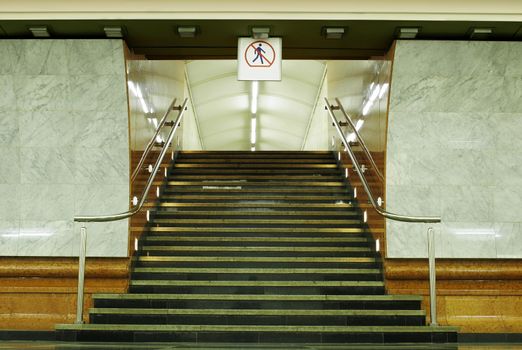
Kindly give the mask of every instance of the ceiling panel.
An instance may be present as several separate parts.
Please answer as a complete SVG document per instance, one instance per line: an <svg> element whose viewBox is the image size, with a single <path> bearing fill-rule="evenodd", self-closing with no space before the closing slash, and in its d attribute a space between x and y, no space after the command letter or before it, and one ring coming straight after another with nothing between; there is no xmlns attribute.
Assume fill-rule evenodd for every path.
<svg viewBox="0 0 522 350"><path fill-rule="evenodd" d="M250 106L251 82L236 80L236 60L195 60L187 62L187 75L192 94L194 107L198 115L202 136L207 149L250 149L250 137L251 117ZM257 149L300 149L324 73L325 63L321 61L307 60L309 61L283 61L281 82L264 81L259 82L257 144Z"/></svg>

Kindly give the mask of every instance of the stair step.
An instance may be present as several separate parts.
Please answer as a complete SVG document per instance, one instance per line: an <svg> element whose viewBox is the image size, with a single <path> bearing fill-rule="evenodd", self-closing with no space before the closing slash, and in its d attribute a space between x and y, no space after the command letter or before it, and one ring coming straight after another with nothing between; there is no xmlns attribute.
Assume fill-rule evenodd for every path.
<svg viewBox="0 0 522 350"><path fill-rule="evenodd" d="M318 323L323 325L336 326L356 325L361 326L393 325L416 326L423 326L425 322L425 315L419 310L310 310L288 309L158 309L146 308L142 309L134 308L94 308L89 311L91 323L103 324L197 324L234 325L314 325Z"/></svg>
<svg viewBox="0 0 522 350"><path fill-rule="evenodd" d="M174 202L163 201L158 204L158 208L203 208L217 208L215 207L222 208L289 208L293 210L301 209L328 210L341 210L354 209L356 205L347 202L331 203L281 203L267 202L247 203L243 202L237 203L206 203Z"/></svg>
<svg viewBox="0 0 522 350"><path fill-rule="evenodd" d="M346 185L341 181L270 181L258 181L236 180L229 180L227 181L221 180L219 181L167 181L165 185L178 187L185 186L193 187L200 186L198 187L211 186L231 186L254 187L282 187L280 186L289 187L339 187L344 188Z"/></svg>
<svg viewBox="0 0 522 350"><path fill-rule="evenodd" d="M294 183L300 181L329 182L327 181L342 182L339 178L339 174L331 175L295 175L291 174L287 175L279 175L275 174L271 175L250 175L228 174L207 175L187 174L179 174L175 176L169 175L168 180L173 181L205 180L209 182L214 181L262 181L267 182L277 180L283 180L288 183Z"/></svg>
<svg viewBox="0 0 522 350"><path fill-rule="evenodd" d="M331 216L338 217L351 217L360 215L360 213L353 211L292 211L260 210L252 210L248 211L242 210L225 210L215 211L203 210L199 211L189 210L170 210L166 209L164 210L149 211L156 217L173 216L194 216L199 217L204 216L208 217L217 216L244 216L248 217L255 216L272 216L276 217L310 216L314 217L316 216L327 217Z"/></svg>
<svg viewBox="0 0 522 350"><path fill-rule="evenodd" d="M331 225L335 226L354 225L358 225L362 224L362 220L344 219L327 219L323 220L319 219L290 219L278 217L278 218L267 219L251 218L242 219L232 218L215 218L211 219L197 218L196 219L192 218L187 219L183 218L168 219L154 218L151 221L152 224L160 224L164 226L168 225L177 226L183 224L199 225L206 224L218 225L229 224L242 224L253 225L270 224L271 226L284 225Z"/></svg>
<svg viewBox="0 0 522 350"><path fill-rule="evenodd" d="M159 200L160 202L181 201L226 201L234 203L243 203L247 201L250 203L260 203L264 201L284 202L295 201L324 202L333 204L339 201L352 201L352 196L344 194L304 195L292 195L288 194L276 195L253 195L243 194L229 195L206 193L201 195L183 194L163 194Z"/></svg>
<svg viewBox="0 0 522 350"><path fill-rule="evenodd" d="M227 274L378 274L382 272L378 269L329 269L325 268L319 269L315 268L304 268L300 269L292 268L265 268L261 269L257 268L207 268L203 269L199 268L152 268L136 267L133 271L137 273L192 273L196 274L200 273Z"/></svg>
<svg viewBox="0 0 522 350"><path fill-rule="evenodd" d="M129 284L131 286L196 286L219 287L237 286L240 287L383 287L384 283L380 281L234 281L223 281L215 280L205 281L161 280L131 280Z"/></svg>
<svg viewBox="0 0 522 350"><path fill-rule="evenodd" d="M333 295L261 294L158 294L140 294L132 293L130 294L94 294L93 298L95 307L149 308L209 308L232 309L294 309L298 308L312 310L321 310L325 309L340 310L362 309L367 310L419 310L422 297L418 296L396 295Z"/></svg>
<svg viewBox="0 0 522 350"><path fill-rule="evenodd" d="M249 257L241 256L156 256L140 256L134 259L135 263L137 267L182 267L217 268L221 267L226 268L380 268L380 262L374 257L279 257L253 256Z"/></svg>
<svg viewBox="0 0 522 350"><path fill-rule="evenodd" d="M100 330L155 331L196 331L225 332L230 331L249 332L253 331L264 332L285 332L306 333L310 332L347 333L365 333L382 332L387 333L391 332L395 333L418 332L429 333L433 332L435 333L456 331L458 327L449 327L441 326L437 327L425 326L411 326L407 327L393 326L364 326L360 327L356 326L344 326L340 327L330 326L256 326L237 326L215 325L197 325L193 326L189 325L117 325L95 324L60 324L56 326L56 330Z"/></svg>
<svg viewBox="0 0 522 350"><path fill-rule="evenodd" d="M175 172L178 168L199 169L219 169L219 170L228 168L237 169L281 169L285 170L290 169L303 169L306 171L310 171L307 169L333 169L337 170L337 165L329 163L330 164L309 164L275 163L264 163L260 164L254 163L234 163L232 164L224 162L206 163L197 163L181 162L177 162L172 165Z"/></svg>
<svg viewBox="0 0 522 350"><path fill-rule="evenodd" d="M419 302L423 301L423 297L418 295L394 295L390 294L382 295L288 295L268 294L262 295L254 294L250 295L246 294L159 294L114 294L101 293L92 295L94 299L108 299L119 300L124 299L135 300L139 299L146 300L156 300L160 299L169 300L177 299L190 300L263 300L290 301L353 301L358 302L381 301L398 301Z"/></svg>
<svg viewBox="0 0 522 350"><path fill-rule="evenodd" d="M236 252L307 252L340 252L344 253L351 252L371 252L372 250L366 247L298 247L288 246L284 247L270 246L224 246L220 247L206 246L144 246L140 249L144 251L192 251L196 252L200 251L205 252L211 251Z"/></svg>
<svg viewBox="0 0 522 350"><path fill-rule="evenodd" d="M257 316L262 315L272 316L287 315L312 316L424 316L425 312L421 310L307 310L285 309L173 309L123 308L90 308L89 313L108 314L125 314L148 315L239 315Z"/></svg>
<svg viewBox="0 0 522 350"><path fill-rule="evenodd" d="M225 151L202 151L188 150L184 150L178 153L180 157L188 156L192 158L209 158L216 157L220 159L225 158L228 156L236 156L240 155L242 157L261 157L265 158L270 157L275 157L279 156L284 157L288 157L290 156L295 158L300 157L306 158L309 157L333 157L332 151L308 151L304 152L300 151L258 151L254 152L242 151L235 151L231 150Z"/></svg>
<svg viewBox="0 0 522 350"><path fill-rule="evenodd" d="M369 239L356 237L341 237L337 238L321 237L316 238L300 237L244 237L232 237L200 236L196 237L188 236L171 236L169 237L155 236L142 237L142 241L147 242L154 242L158 241L165 242L272 242L276 239L278 243L321 243L325 242L332 243L367 243Z"/></svg>
<svg viewBox="0 0 522 350"><path fill-rule="evenodd" d="M263 174L284 175L311 174L316 176L327 175L339 175L339 170L335 168L314 168L310 169L302 168L277 168L267 169L266 167L258 168L225 168L221 169L217 168L205 168L183 167L179 167L170 171L169 175L174 177L180 174L184 175L193 174L213 174L217 175L236 174L245 174L256 175Z"/></svg>
<svg viewBox="0 0 522 350"><path fill-rule="evenodd" d="M247 227L243 228L233 227L149 227L144 231L160 233L159 232L173 233L180 232L184 233L197 232L202 232L207 233L211 232L232 233L255 233L259 234L264 233L296 233L303 234L310 233L315 234L319 233L342 234L357 234L369 232L367 229L354 227L344 228L340 228L336 227L332 228L320 228L298 227L300 228L292 227L287 228L267 227L257 228ZM143 228L133 228L134 231L143 231Z"/></svg>
<svg viewBox="0 0 522 350"><path fill-rule="evenodd" d="M248 194L261 193L259 194L272 193L286 193L291 194L295 193L300 194L305 193L309 193L313 195L338 194L345 194L349 191L341 188L315 188L311 189L306 187L302 188L284 188L272 187L272 186L264 188L243 188L242 185L218 186L210 184L205 186L196 188L178 187L167 187L163 189L163 193L167 194L178 193L187 193L198 194L203 193L208 194L219 193Z"/></svg>
<svg viewBox="0 0 522 350"><path fill-rule="evenodd" d="M254 247L261 246L285 247L289 246L302 247L311 247L315 246L320 247L368 247L368 240L341 242L343 241L325 241L315 242L299 241L291 242L280 240L276 237L265 237L262 239L248 241L249 239L254 237L229 237L234 239L232 240L225 240L220 238L228 238L226 237L212 237L217 239L207 240L190 239L191 237L182 237L187 239L182 240L170 239L165 239L165 237L159 236L156 235L141 239L139 246L145 245L164 246L177 246L182 247L195 245L200 246L217 247L236 246L246 241L247 240L249 245ZM168 238L177 238L177 237L169 236ZM192 237L195 238L201 238L199 237Z"/></svg>
<svg viewBox="0 0 522 350"><path fill-rule="evenodd" d="M456 342L456 327L404 326L287 326L279 325L275 326L259 325L145 325L123 324L68 324L55 326L60 340L79 341L111 341L127 339L134 341L165 341L188 342L218 342L281 343L363 343L410 342L441 343ZM78 331L68 333L63 331Z"/></svg>
<svg viewBox="0 0 522 350"><path fill-rule="evenodd" d="M298 165L312 163L316 164L327 163L332 164L332 158L328 157L315 157L299 158L277 157L252 157L248 158L242 157L226 157L228 158L219 159L219 164L230 164L228 163L239 164L245 163L252 164L277 164L281 163L286 165L294 163L297 163ZM176 161L177 164L192 163L192 164L199 163L216 163L218 160L214 158L207 158L185 157L179 157Z"/></svg>
<svg viewBox="0 0 522 350"><path fill-rule="evenodd" d="M228 281L286 281L290 279L297 281L351 281L355 280L360 281L374 281L382 279L382 273L380 269L357 268L257 268L230 268L208 267L199 268L175 267L135 267L132 274L132 278L138 280L188 280L192 281L209 280L219 281L223 280Z"/></svg>

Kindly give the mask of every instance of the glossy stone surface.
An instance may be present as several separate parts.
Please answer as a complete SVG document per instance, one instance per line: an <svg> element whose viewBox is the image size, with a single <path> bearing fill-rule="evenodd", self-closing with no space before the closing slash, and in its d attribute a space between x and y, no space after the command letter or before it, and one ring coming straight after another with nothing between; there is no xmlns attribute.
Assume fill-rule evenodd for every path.
<svg viewBox="0 0 522 350"><path fill-rule="evenodd" d="M128 118L123 43L119 40L2 40L0 44L3 65L0 69L0 191L0 254L6 256L77 256L79 247L79 227L72 222L73 216L79 214L105 214L124 211L128 208L129 184ZM88 256L127 256L127 221L117 223L88 225L89 233Z"/></svg>
<svg viewBox="0 0 522 350"><path fill-rule="evenodd" d="M387 210L412 215L434 215L442 217L442 224L434 226L436 232L437 256L447 258L522 258L520 226L522 218L522 160L520 150L522 123L522 76L518 57L522 54L522 44L513 42L399 41L396 47L390 101L386 182ZM401 223L387 221L388 257L427 257L426 225Z"/></svg>

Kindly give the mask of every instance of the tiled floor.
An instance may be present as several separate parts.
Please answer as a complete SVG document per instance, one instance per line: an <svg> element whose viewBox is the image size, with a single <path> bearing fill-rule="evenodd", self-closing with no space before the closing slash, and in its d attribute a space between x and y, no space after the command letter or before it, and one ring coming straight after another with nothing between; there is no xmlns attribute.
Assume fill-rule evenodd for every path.
<svg viewBox="0 0 522 350"><path fill-rule="evenodd" d="M452 345L413 345L409 344L391 345L370 344L358 345L295 345L287 344L263 346L247 344L243 345L231 344L183 344L149 343L133 344L97 343L76 343L54 342L34 342L9 341L5 342L0 342L0 350L9 349L17 350L21 349L34 350L100 350L104 349L111 350L121 350L125 349L134 350L150 349L163 350L201 350L205 349L212 350L239 350L244 349L267 350L324 350L359 349L363 350L378 349L383 349L387 350L396 349L402 349L409 350L413 349L426 350L450 349L467 350L522 350L522 344L474 344Z"/></svg>

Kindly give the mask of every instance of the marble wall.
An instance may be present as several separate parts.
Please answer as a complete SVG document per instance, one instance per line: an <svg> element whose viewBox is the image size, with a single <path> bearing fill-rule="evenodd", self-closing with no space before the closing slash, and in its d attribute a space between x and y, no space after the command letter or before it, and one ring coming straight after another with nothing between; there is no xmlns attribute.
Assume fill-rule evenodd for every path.
<svg viewBox="0 0 522 350"><path fill-rule="evenodd" d="M414 41L397 41L393 68L389 113L387 147L387 209L397 213L417 215L441 215L443 222L436 227L437 256L461 258L522 258L522 136L522 66L520 62L522 43L510 42ZM401 223L387 221L388 257L426 257L426 225Z"/></svg>
<svg viewBox="0 0 522 350"><path fill-rule="evenodd" d="M79 242L79 224L72 223L73 216L79 214L106 214L128 210L129 176L128 113L123 42L119 40L0 40L0 256L74 256L78 254ZM127 256L128 222L125 220L113 223L88 223L88 256Z"/></svg>

